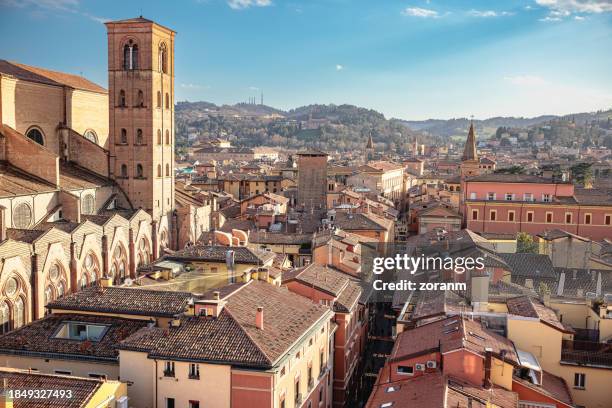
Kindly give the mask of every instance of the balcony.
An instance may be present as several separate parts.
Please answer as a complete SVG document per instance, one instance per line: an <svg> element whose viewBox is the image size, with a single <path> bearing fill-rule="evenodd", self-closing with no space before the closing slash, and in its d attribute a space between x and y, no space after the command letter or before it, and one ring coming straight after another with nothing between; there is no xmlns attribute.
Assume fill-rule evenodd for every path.
<svg viewBox="0 0 612 408"><path fill-rule="evenodd" d="M172 370L164 370L163 373L165 377L175 377L175 372Z"/></svg>
<svg viewBox="0 0 612 408"><path fill-rule="evenodd" d="M612 368L612 344L584 341L579 341L563 340L562 345L561 362L565 363L589 366L607 367Z"/></svg>

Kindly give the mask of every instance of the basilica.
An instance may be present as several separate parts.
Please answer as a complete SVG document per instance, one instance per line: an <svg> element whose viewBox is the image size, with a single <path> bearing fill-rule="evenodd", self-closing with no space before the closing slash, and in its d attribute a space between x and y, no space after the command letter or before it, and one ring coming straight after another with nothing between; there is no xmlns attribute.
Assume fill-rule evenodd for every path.
<svg viewBox="0 0 612 408"><path fill-rule="evenodd" d="M44 316L46 304L69 293L97 284L119 284L136 277L138 268L173 250L195 242L201 232L210 230L216 204L214 197L176 189L174 177L174 50L175 32L143 17L106 23L108 40L108 90L82 77L0 59L0 334Z"/></svg>

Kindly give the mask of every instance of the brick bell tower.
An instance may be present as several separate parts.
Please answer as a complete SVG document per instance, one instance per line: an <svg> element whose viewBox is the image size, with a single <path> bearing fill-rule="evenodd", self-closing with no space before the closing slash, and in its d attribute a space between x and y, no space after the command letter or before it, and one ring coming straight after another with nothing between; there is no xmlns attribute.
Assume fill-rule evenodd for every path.
<svg viewBox="0 0 612 408"><path fill-rule="evenodd" d="M142 17L106 23L108 40L109 110L109 127L110 175L125 192L134 208L141 208L152 214L154 229L153 234L161 245L168 245L170 226L173 221L172 214L175 207L174 192L174 49L175 31Z"/></svg>

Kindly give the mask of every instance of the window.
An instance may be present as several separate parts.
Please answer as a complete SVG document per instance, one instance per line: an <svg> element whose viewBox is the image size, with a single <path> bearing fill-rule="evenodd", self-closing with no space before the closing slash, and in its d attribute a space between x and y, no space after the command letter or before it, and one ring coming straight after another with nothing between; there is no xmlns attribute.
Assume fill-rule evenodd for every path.
<svg viewBox="0 0 612 408"><path fill-rule="evenodd" d="M160 163L157 167L157 177L162 177L162 167Z"/></svg>
<svg viewBox="0 0 612 408"><path fill-rule="evenodd" d="M552 223L553 221L553 213L551 212L547 212L546 215L546 223Z"/></svg>
<svg viewBox="0 0 612 408"><path fill-rule="evenodd" d="M93 130L89 129L85 131L85 132L83 135L86 139L92 142L97 144L98 142L96 133Z"/></svg>
<svg viewBox="0 0 612 408"><path fill-rule="evenodd" d="M126 107L126 94L124 90L120 90L119 97L118 105L121 107Z"/></svg>
<svg viewBox="0 0 612 408"><path fill-rule="evenodd" d="M414 367L412 366L403 366L399 365L401 366L397 366L397 372L398 374L407 375L413 375L414 373Z"/></svg>
<svg viewBox="0 0 612 408"><path fill-rule="evenodd" d="M298 376L295 380L294 386L295 404L297 405L302 402L301 401L300 384L300 379Z"/></svg>
<svg viewBox="0 0 612 408"><path fill-rule="evenodd" d="M158 91L157 94L157 108L161 108L162 106L162 96L161 91Z"/></svg>
<svg viewBox="0 0 612 408"><path fill-rule="evenodd" d="M164 364L164 376L169 377L174 377L175 375L175 363L171 361L166 361Z"/></svg>
<svg viewBox="0 0 612 408"><path fill-rule="evenodd" d="M585 214L585 216L584 223L588 225L589 224L591 224L592 215L590 214Z"/></svg>
<svg viewBox="0 0 612 408"><path fill-rule="evenodd" d="M200 406L199 401L195 401L191 400L189 402L189 408L200 408Z"/></svg>
<svg viewBox="0 0 612 408"><path fill-rule="evenodd" d="M126 144L128 143L127 138L127 130L124 128L122 128L120 132L120 143L122 144Z"/></svg>
<svg viewBox="0 0 612 408"><path fill-rule="evenodd" d="M470 199L475 200L477 197L477 193L475 192L471 192L470 195Z"/></svg>
<svg viewBox="0 0 612 408"><path fill-rule="evenodd" d="M163 73L167 73L167 49L166 44L162 42L159 47L158 55L159 57L159 70Z"/></svg>
<svg viewBox="0 0 612 408"><path fill-rule="evenodd" d="M165 107L166 109L170 109L170 102L169 93L166 93L165 96Z"/></svg>
<svg viewBox="0 0 612 408"><path fill-rule="evenodd" d="M532 212L527 212L527 222L533 222L534 220L534 213Z"/></svg>
<svg viewBox="0 0 612 408"><path fill-rule="evenodd" d="M91 194L87 194L83 197L82 202L82 213L85 214L94 214L95 212L95 200L93 195Z"/></svg>
<svg viewBox="0 0 612 408"><path fill-rule="evenodd" d="M72 372L67 370L54 370L54 373L60 375L72 375Z"/></svg>
<svg viewBox="0 0 612 408"><path fill-rule="evenodd" d="M136 106L139 107L144 107L144 95L142 90L138 90L137 95L137 102Z"/></svg>
<svg viewBox="0 0 612 408"><path fill-rule="evenodd" d="M533 201L533 194L531 193L524 193L524 201L529 201L529 202Z"/></svg>
<svg viewBox="0 0 612 408"><path fill-rule="evenodd" d="M487 195L487 200L492 201L494 201L496 198L496 193L490 192Z"/></svg>
<svg viewBox="0 0 612 408"><path fill-rule="evenodd" d="M575 373L574 380L574 388L577 388L584 389L585 387L586 374L582 373Z"/></svg>
<svg viewBox="0 0 612 408"><path fill-rule="evenodd" d="M604 224L607 225L611 225L612 223L612 215L610 215L606 214L605 217Z"/></svg>
<svg viewBox="0 0 612 408"><path fill-rule="evenodd" d="M542 201L545 202L550 202L551 200L551 195L549 194L542 194Z"/></svg>
<svg viewBox="0 0 612 408"><path fill-rule="evenodd" d="M571 224L572 222L572 213L566 213L565 216L565 223L567 224Z"/></svg>
<svg viewBox="0 0 612 408"><path fill-rule="evenodd" d="M166 398L166 408L175 408L175 399L173 398L168 398L170 397Z"/></svg>
<svg viewBox="0 0 612 408"><path fill-rule="evenodd" d="M128 173L127 166L126 164L122 164L121 167L120 174L122 178L126 178L128 177Z"/></svg>
<svg viewBox="0 0 612 408"><path fill-rule="evenodd" d="M77 340L82 341L86 340L93 341L100 341L110 326L98 324L93 324L78 322L71 322L65 322L56 333L54 337L60 339Z"/></svg>
<svg viewBox="0 0 612 408"><path fill-rule="evenodd" d="M138 69L138 45L134 44L133 40L129 40L129 42L124 46L123 65L124 70L133 70Z"/></svg>
<svg viewBox="0 0 612 408"><path fill-rule="evenodd" d="M47 305L54 300L53 297L53 288L50 284L45 290L44 295L44 303L45 307Z"/></svg>
<svg viewBox="0 0 612 408"><path fill-rule="evenodd" d="M137 164L136 169L136 177L138 178L142 178L144 177L143 166L141 164Z"/></svg>
<svg viewBox="0 0 612 408"><path fill-rule="evenodd" d="M15 329L20 327L24 325L26 320L25 315L25 303L23 299L24 298L19 297L15 302L14 311L15 314L14 319L14 327Z"/></svg>
<svg viewBox="0 0 612 408"><path fill-rule="evenodd" d="M200 377L200 375L199 364L191 363L189 366L189 378L194 379L199 379Z"/></svg>
<svg viewBox="0 0 612 408"><path fill-rule="evenodd" d="M514 222L515 220L515 212L513 211L509 211L508 214L508 221L510 222Z"/></svg>
<svg viewBox="0 0 612 408"><path fill-rule="evenodd" d="M137 129L136 142L137 145L142 145L143 143L143 134L142 129Z"/></svg>
<svg viewBox="0 0 612 408"><path fill-rule="evenodd" d="M27 131L26 136L30 139L39 144L43 146L45 145L44 140L43 132L38 128L31 128L31 129Z"/></svg>
<svg viewBox="0 0 612 408"><path fill-rule="evenodd" d="M157 144L160 145L162 144L162 133L160 129L158 129L157 134Z"/></svg>
<svg viewBox="0 0 612 408"><path fill-rule="evenodd" d="M496 210L491 210L490 213L490 221L496 221Z"/></svg>
<svg viewBox="0 0 612 408"><path fill-rule="evenodd" d="M170 144L170 134L168 129L166 129L165 136L165 144L168 145Z"/></svg>
<svg viewBox="0 0 612 408"><path fill-rule="evenodd" d="M514 198L514 194L510 193L506 193L505 196L505 200L508 201L512 201Z"/></svg>
<svg viewBox="0 0 612 408"><path fill-rule="evenodd" d="M10 310L9 305L5 302L3 302L0 306L0 334L2 334L7 333L10 329Z"/></svg>
<svg viewBox="0 0 612 408"><path fill-rule="evenodd" d="M477 220L478 218L478 210L472 210L472 220Z"/></svg>
<svg viewBox="0 0 612 408"><path fill-rule="evenodd" d="M165 169L165 176L168 177L170 176L170 165L168 164L166 164Z"/></svg>
<svg viewBox="0 0 612 408"><path fill-rule="evenodd" d="M31 225L32 221L32 211L30 206L26 203L21 203L16 206L13 211L13 224L15 228L22 229L26 229Z"/></svg>

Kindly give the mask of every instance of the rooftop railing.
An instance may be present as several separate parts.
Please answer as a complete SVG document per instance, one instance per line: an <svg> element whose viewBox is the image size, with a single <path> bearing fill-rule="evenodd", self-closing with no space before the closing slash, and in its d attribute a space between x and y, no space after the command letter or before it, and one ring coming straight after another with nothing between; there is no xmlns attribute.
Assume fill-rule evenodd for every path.
<svg viewBox="0 0 612 408"><path fill-rule="evenodd" d="M583 365L589 365L609 367L612 368L612 344L586 341L581 341L563 340L561 356L561 361Z"/></svg>

